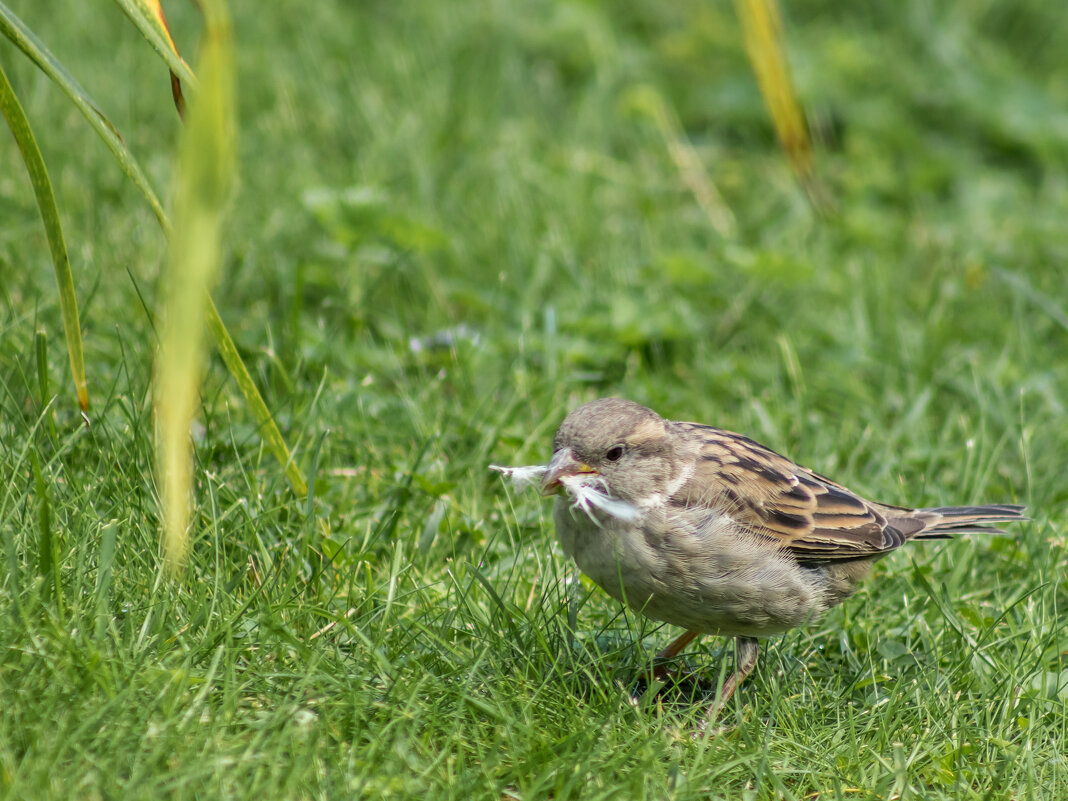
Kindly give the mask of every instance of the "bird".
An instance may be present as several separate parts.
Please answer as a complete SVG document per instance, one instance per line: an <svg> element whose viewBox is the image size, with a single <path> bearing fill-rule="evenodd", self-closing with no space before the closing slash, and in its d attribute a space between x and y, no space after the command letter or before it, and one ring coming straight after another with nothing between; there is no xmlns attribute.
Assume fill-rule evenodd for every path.
<svg viewBox="0 0 1068 801"><path fill-rule="evenodd" d="M1024 520L1024 505L1008 504L914 508L874 502L742 435L699 423L668 420L643 405L620 398L600 398L570 411L555 434L551 461L538 469L542 495L555 497L553 514L557 537L564 552L607 594L647 617L683 628L685 632L656 655L657 679L667 676L662 667L702 634L735 638L734 671L724 680L697 727L706 729L758 662L759 640L810 623L852 595L877 561L910 541L944 539L967 532L1005 533L992 525Z"/></svg>

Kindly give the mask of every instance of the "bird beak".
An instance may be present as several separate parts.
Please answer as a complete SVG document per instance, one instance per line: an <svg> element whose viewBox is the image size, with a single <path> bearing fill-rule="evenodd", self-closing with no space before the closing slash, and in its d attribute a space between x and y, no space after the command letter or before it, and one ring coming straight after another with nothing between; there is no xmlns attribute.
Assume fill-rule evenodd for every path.
<svg viewBox="0 0 1068 801"><path fill-rule="evenodd" d="M565 447L555 453L549 463L541 485L541 492L543 496L552 495L559 487L561 478L582 474L596 473L595 469L584 463L574 458L570 448Z"/></svg>

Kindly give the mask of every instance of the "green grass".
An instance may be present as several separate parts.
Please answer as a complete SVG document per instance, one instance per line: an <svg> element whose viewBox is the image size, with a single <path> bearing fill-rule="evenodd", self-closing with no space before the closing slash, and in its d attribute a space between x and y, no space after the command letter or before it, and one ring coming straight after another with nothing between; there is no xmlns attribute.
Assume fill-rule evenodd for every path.
<svg viewBox="0 0 1068 801"><path fill-rule="evenodd" d="M889 798L1062 799L1068 792L1068 528L1065 524L1068 380L1068 16L1040 2L916 3L791 3L786 11L794 78L821 142L817 165L838 203L835 217L814 216L775 143L729 3L325 3L233 4L239 77L240 187L225 235L226 265L214 297L314 490L313 506L295 498L218 357L210 364L195 432L196 521L187 571L178 581L165 576L160 547L149 394L165 244L151 212L75 109L5 42L0 57L35 129L55 186L78 291L93 409L84 427L70 385L47 243L11 137L0 136L0 794L3 798ZM922 505L1019 500L1035 517L1008 536L916 545L885 560L862 592L817 624L767 643L756 672L723 714L727 732L697 744L684 731L700 713L684 690L634 705L626 689L674 632L634 618L572 576L541 498L513 495L486 465L544 462L555 425L574 404L605 394L627 395L662 412L743 431L881 501ZM73 4L60 16L24 0L10 3L97 99L159 186L168 186L178 130L164 67L112 4ZM678 172L658 128L633 101L648 86L670 103L738 224L735 238L721 239ZM710 682L730 663L724 641L706 637L688 656ZM198 20L189 3L166 8L183 53L193 56ZM49 331L48 384L40 382L35 332Z"/></svg>

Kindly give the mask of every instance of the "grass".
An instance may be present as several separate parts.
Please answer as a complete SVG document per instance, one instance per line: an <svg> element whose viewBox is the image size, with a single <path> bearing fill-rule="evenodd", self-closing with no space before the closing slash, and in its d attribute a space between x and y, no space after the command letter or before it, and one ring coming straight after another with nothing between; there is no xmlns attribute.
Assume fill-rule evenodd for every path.
<svg viewBox="0 0 1068 801"><path fill-rule="evenodd" d="M151 212L74 109L4 42L0 56L34 126L55 185L79 297L93 407L90 428L80 421L59 336L50 336L47 383L38 376L37 328L58 333L62 320L39 218L10 137L1 138L0 269L0 797L735 798L1063 798L1066 792L1068 533L1065 526L1068 372L1067 20L1052 5L1028 0L971 5L790 3L786 23L794 78L821 144L815 163L838 205L834 217L815 216L779 148L750 70L730 4L283 3L264 13L236 7L241 184L225 235L226 264L214 298L314 490L313 503L295 498L217 356L210 366L194 431L197 505L188 568L178 581L163 573L149 398L165 247ZM864 493L892 503L1027 502L1035 519L1010 535L914 546L884 561L862 593L815 625L767 643L755 674L724 713L725 734L697 744L680 732L700 713L683 689L635 705L627 689L673 632L632 617L580 580L557 550L545 502L512 494L486 466L544 461L556 423L581 400L623 394L664 412L743 431ZM11 4L99 101L158 185L167 185L178 131L164 68L117 9L80 3L55 16L26 1ZM733 237L718 233L671 154L664 132L636 101L652 91L669 105L736 223ZM730 661L723 641L706 637L688 656L711 682ZM179 3L166 10L184 54L195 50L196 12Z"/></svg>

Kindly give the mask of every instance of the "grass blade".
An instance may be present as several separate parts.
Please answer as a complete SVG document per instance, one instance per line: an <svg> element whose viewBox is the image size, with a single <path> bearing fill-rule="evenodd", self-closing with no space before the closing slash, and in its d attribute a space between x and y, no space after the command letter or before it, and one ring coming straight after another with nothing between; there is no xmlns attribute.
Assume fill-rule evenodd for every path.
<svg viewBox="0 0 1068 801"><path fill-rule="evenodd" d="M97 584L95 590L96 620L95 635L98 642L102 640L107 626L107 608L111 586L116 536L118 525L117 521L113 520L104 525L101 534L101 541L98 562Z"/></svg>
<svg viewBox="0 0 1068 801"><path fill-rule="evenodd" d="M204 301L221 263L221 225L234 182L235 146L233 89L232 32L229 19L221 2L203 3L206 22L200 62L201 87L191 106L180 149L175 200L175 229L171 239L166 276L160 352L155 376L154 395L157 424L157 469L162 498L165 558L172 571L181 566L187 552L192 473L192 447L188 434L198 397L202 369L204 331L208 306Z"/></svg>
<svg viewBox="0 0 1068 801"><path fill-rule="evenodd" d="M46 416L50 435L53 443L58 443L58 435L55 423L55 418L51 404L52 399L48 371L48 345L47 332L38 329L35 333L35 352L37 364L38 382L40 405Z"/></svg>
<svg viewBox="0 0 1068 801"><path fill-rule="evenodd" d="M59 572L58 543L54 537L51 504L47 486L36 451L30 450L30 457L38 506L37 511L37 518L39 538L38 543L38 560L39 572L43 582L43 589L46 594L51 591L55 601L57 611L62 617L62 603L61 580Z"/></svg>
<svg viewBox="0 0 1068 801"><path fill-rule="evenodd" d="M663 138L670 157L674 163L681 179L693 195L715 231L725 239L734 238L737 227L735 217L705 169L700 156L689 140L677 114L660 92L650 85L641 85L630 92L628 99L635 110L651 119Z"/></svg>
<svg viewBox="0 0 1068 801"><path fill-rule="evenodd" d="M214 337L218 351L243 395L245 400L256 419L259 431L272 453L285 470L287 478L295 493L302 498L306 497L308 492L307 484L286 443L273 417L240 355L234 342L220 316L210 295L207 299L207 324Z"/></svg>
<svg viewBox="0 0 1068 801"><path fill-rule="evenodd" d="M21 152L34 191L49 245L60 295L60 302L70 361L79 405L83 411L88 411L89 403L77 302L68 254L50 177L31 127L4 71L0 66L0 109L5 117Z"/></svg>
<svg viewBox="0 0 1068 801"><path fill-rule="evenodd" d="M12 604L12 609L17 619L21 614L21 572L17 548L14 537L14 526L0 526L0 535L3 539L3 545L6 556L8 584L7 591Z"/></svg>

